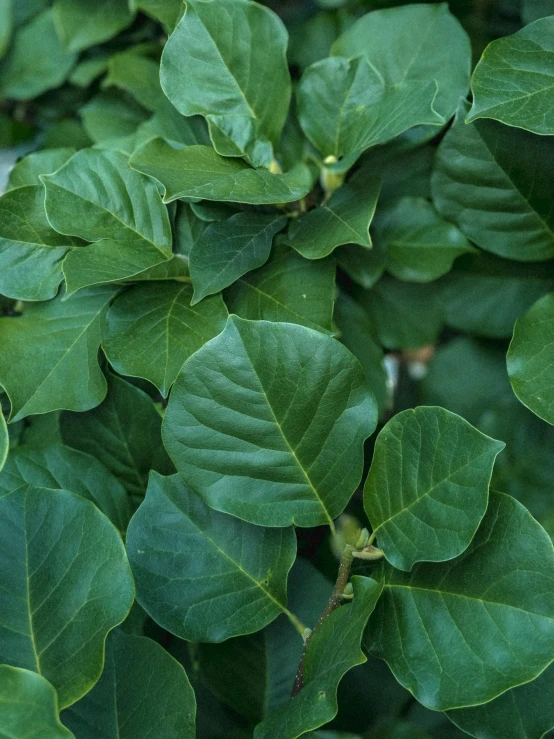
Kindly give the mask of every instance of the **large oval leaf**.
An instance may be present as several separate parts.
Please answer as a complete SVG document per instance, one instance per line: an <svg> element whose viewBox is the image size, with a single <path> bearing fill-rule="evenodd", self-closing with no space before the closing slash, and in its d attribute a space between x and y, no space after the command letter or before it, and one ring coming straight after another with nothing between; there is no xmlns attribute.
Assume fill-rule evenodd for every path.
<svg viewBox="0 0 554 739"><path fill-rule="evenodd" d="M0 659L11 665L35 671L48 679L57 690L61 708L75 702L96 683L102 670L105 638L108 632L125 618L132 604L134 592L131 574L120 536L108 520L93 504L66 491L45 489L27 485L0 498L0 516L5 523L0 532L0 572L4 590L0 606Z"/></svg>
<svg viewBox="0 0 554 739"><path fill-rule="evenodd" d="M434 710L448 710L487 702L509 689L534 679L553 661L554 653L554 548L547 534L522 505L510 497L499 493L491 493L488 511L470 547L458 559L442 564L418 564L411 573L401 572L386 564L382 565L384 592L371 619L367 643L372 652L386 660L398 681L412 692L419 702Z"/></svg>
<svg viewBox="0 0 554 739"><path fill-rule="evenodd" d="M231 315L224 331L187 360L172 392L163 426L164 442L180 474L212 507L259 525L276 526L296 525L307 526L329 523L341 513L360 480L363 463L363 442L374 430L376 423L376 404L366 385L362 368L346 348L330 337L298 325L247 321Z"/></svg>
<svg viewBox="0 0 554 739"><path fill-rule="evenodd" d="M101 679L87 695L62 713L63 723L72 730L78 739L151 739L155 736L165 739L194 739L196 706L194 693L183 667L159 644L148 638L129 635L117 629L109 635L106 644L106 656Z"/></svg>
<svg viewBox="0 0 554 739"><path fill-rule="evenodd" d="M508 372L513 389L520 401L537 415L554 425L554 373L552 369L554 361L554 350L552 339L554 332L554 292L539 299L515 324L513 336L507 356Z"/></svg>
<svg viewBox="0 0 554 739"><path fill-rule="evenodd" d="M199 496L187 487L179 476L163 477L152 473L146 497L132 520L128 530L127 551L137 583L137 599L157 623L182 638L192 641L222 641L231 637L260 630L286 610L286 579L296 555L296 540L292 529L263 529L210 509Z"/></svg>
<svg viewBox="0 0 554 739"><path fill-rule="evenodd" d="M389 562L398 568L409 571L417 561L441 562L455 557L463 552L471 541L486 511L488 499L488 490L495 458L506 445L483 434L458 415L438 407L421 407L399 413L386 425L377 437L372 464L364 489L364 506L378 540Z"/></svg>

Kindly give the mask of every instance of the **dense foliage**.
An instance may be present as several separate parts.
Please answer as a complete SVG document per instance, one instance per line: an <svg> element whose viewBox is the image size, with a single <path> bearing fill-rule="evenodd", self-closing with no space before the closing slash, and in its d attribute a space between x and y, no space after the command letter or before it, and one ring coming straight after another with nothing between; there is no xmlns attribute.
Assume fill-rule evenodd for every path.
<svg viewBox="0 0 554 739"><path fill-rule="evenodd" d="M378 0L189 0L0 0L0 161L14 160L0 205L0 737L47 739L460 739L539 739L554 728L554 79L554 1L496 0L420 4Z"/></svg>

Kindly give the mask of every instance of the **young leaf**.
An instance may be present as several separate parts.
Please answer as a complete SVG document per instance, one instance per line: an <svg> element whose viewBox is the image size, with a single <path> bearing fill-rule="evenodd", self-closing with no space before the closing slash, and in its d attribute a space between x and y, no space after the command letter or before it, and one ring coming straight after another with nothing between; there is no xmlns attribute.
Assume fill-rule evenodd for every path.
<svg viewBox="0 0 554 739"><path fill-rule="evenodd" d="M551 663L554 649L554 551L550 538L522 505L505 494L491 493L488 511L472 543L462 555L447 564L417 564L410 574L383 564L384 591L370 623L368 645L373 653L385 659L399 682L411 691L419 702L433 710L448 710L488 702L509 689L534 679Z"/></svg>
<svg viewBox="0 0 554 739"><path fill-rule="evenodd" d="M67 445L96 457L125 487L130 495L142 498L146 487L149 471L154 469L166 474L174 471L161 444L161 417L150 398L143 391L114 375L108 374L108 395L102 404L87 413L63 414L61 420L62 437Z"/></svg>
<svg viewBox="0 0 554 739"><path fill-rule="evenodd" d="M380 212L374 223L374 241L380 241L386 253L386 263L388 271L399 279L412 282L430 282L449 272L455 259L463 253L475 251L471 245L455 225L441 218L430 203L426 199L415 197L403 197Z"/></svg>
<svg viewBox="0 0 554 739"><path fill-rule="evenodd" d="M75 739L74 735L62 726L58 717L58 703L56 691L48 681L34 672L6 665L0 665L0 724L2 728L2 734L6 737L48 737L48 739Z"/></svg>
<svg viewBox="0 0 554 739"><path fill-rule="evenodd" d="M421 407L399 413L387 424L377 437L372 465L364 489L364 506L379 544L389 562L399 569L410 571L415 563L423 561L442 562L460 555L469 545L486 511L489 485L495 458L506 445L483 434L459 416L437 407Z"/></svg>
<svg viewBox="0 0 554 739"><path fill-rule="evenodd" d="M303 662L303 672L304 686L297 696L268 716L256 729L254 735L255 739L293 739L321 726L334 718L338 709L336 692L339 682L349 669L367 660L360 648L360 644L367 621L377 602L382 590L382 585L369 578L354 576L352 580L354 595L352 602L335 610L315 630L308 643Z"/></svg>
<svg viewBox="0 0 554 739"><path fill-rule="evenodd" d="M266 262L269 256L274 237L287 223L286 217L279 214L239 213L223 221L217 221L208 227L194 245L189 256L190 274L194 288L194 294L191 305L195 305L208 295L216 293L229 286L247 272L260 267Z"/></svg>
<svg viewBox="0 0 554 739"><path fill-rule="evenodd" d="M54 22L59 36L64 46L68 51L77 52L107 40L118 33L132 22L134 13L130 11L127 0L98 0L93 6L86 0L54 0L53 9Z"/></svg>
<svg viewBox="0 0 554 739"><path fill-rule="evenodd" d="M446 5L442 4L412 4L367 13L359 19L339 37L332 47L332 54L350 58L363 55L390 87L402 83L436 81L437 93L433 101L433 108L446 120L452 115L460 100L468 91L471 59L471 50L468 36Z"/></svg>
<svg viewBox="0 0 554 739"><path fill-rule="evenodd" d="M441 125L445 120L431 107L438 87L433 79L417 80L403 80L389 84L363 55L353 59L333 57L318 62L307 69L303 75L298 88L297 96L299 121L306 136L321 153L323 158L332 157L343 160L336 167L345 172L366 149L388 141L416 125L425 124Z"/></svg>
<svg viewBox="0 0 554 739"><path fill-rule="evenodd" d="M311 190L311 174L307 167L301 164L283 175L271 173L264 169L253 169L239 159L222 158L212 147L195 145L182 149L176 149L160 138L154 138L141 146L134 152L130 160L130 167L158 180L164 186L164 203L181 198L193 198L229 202L249 203L254 205L293 202L305 196Z"/></svg>
<svg viewBox="0 0 554 739"><path fill-rule="evenodd" d="M48 679L56 689L61 708L79 700L96 682L102 670L105 636L126 617L133 600L133 582L120 535L108 520L92 503L63 490L50 490L27 485L0 497L0 512L3 519L12 523L1 530L0 564L4 593L0 610L0 657L2 662L34 671Z"/></svg>
<svg viewBox="0 0 554 739"><path fill-rule="evenodd" d="M298 325L247 321L231 315L224 331L187 360L174 386L163 425L164 442L181 475L213 508L262 526L312 526L329 523L341 513L360 480L363 462L363 442L374 430L376 423L376 405L358 361L341 345L330 337Z"/></svg>
<svg viewBox="0 0 554 739"><path fill-rule="evenodd" d="M225 297L229 310L245 319L295 323L325 332L332 332L333 307L335 296L335 267L332 260L308 261L284 246L277 246L266 265L261 268L242 277L226 291Z"/></svg>
<svg viewBox="0 0 554 739"><path fill-rule="evenodd" d="M372 244L369 234L369 227L375 211L381 183L376 177L361 183L354 178L337 189L329 201L293 221L289 227L287 243L307 259L319 259L328 255L338 246L351 243L370 248Z"/></svg>
<svg viewBox="0 0 554 739"><path fill-rule="evenodd" d="M9 190L30 185L36 185L42 187L40 179L40 174L50 174L58 169L66 163L76 151L73 147L64 147L62 148L48 149L31 153L26 156L15 165L9 174L7 190Z"/></svg>
<svg viewBox="0 0 554 739"><path fill-rule="evenodd" d="M192 290L190 284L160 282L156 284L146 284L132 287L115 300L108 313L106 333L103 347L110 362L118 372L125 375L145 378L151 381L166 398L185 360L205 343L223 330L228 314L220 295L204 300L197 308L191 306Z"/></svg>
<svg viewBox="0 0 554 739"><path fill-rule="evenodd" d="M550 293L539 300L516 322L513 336L507 356L507 365L512 387L519 400L537 415L549 423L554 424L554 381L551 369L554 357L552 342L552 331L554 327L554 293Z"/></svg>
<svg viewBox="0 0 554 739"><path fill-rule="evenodd" d="M158 624L182 638L191 641L219 642L231 637L260 630L286 610L286 579L296 555L296 541L292 528L278 529L264 529L210 509L195 492L189 489L178 475L162 477L153 473L150 478L146 497L130 523L127 538L127 551L136 581L138 601Z"/></svg>
<svg viewBox="0 0 554 739"><path fill-rule="evenodd" d="M129 635L118 630L110 633L106 643L106 656L103 671L99 681L89 693L62 713L63 723L80 739L151 739L154 735L166 739L192 739L195 735L195 721L196 703L193 691L183 667L155 641L144 637Z"/></svg>
<svg viewBox="0 0 554 739"><path fill-rule="evenodd" d="M454 124L447 133L438 148L432 180L433 201L441 214L455 223L466 236L482 248L503 257L519 261L545 260L554 257L554 214L551 207L552 173L554 166L554 151L549 139L516 129L510 128L493 121L479 121L472 125L466 125L464 118L467 105L462 103L457 113Z"/></svg>
<svg viewBox="0 0 554 739"><path fill-rule="evenodd" d="M541 738L554 727L554 667L552 664L536 679L504 693L493 701L477 706L448 712L447 716L455 725L472 736L485 739L529 739L535 737Z"/></svg>
<svg viewBox="0 0 554 739"><path fill-rule="evenodd" d="M472 79L473 105L467 121L473 121L479 118L492 118L511 126L519 127L538 134L554 134L554 90L552 66L554 58L554 46L552 42L554 31L554 17L546 17L524 27L515 34L494 40L486 49L474 72Z"/></svg>
<svg viewBox="0 0 554 739"><path fill-rule="evenodd" d="M52 443L47 437L45 446L35 447L30 444L20 444L11 451L6 464L0 475L0 494L11 492L28 483L45 488L70 490L81 497L92 501L112 522L121 531L125 531L130 518L131 513L126 491L118 479L109 472L100 462L90 455L73 449L65 445Z"/></svg>
<svg viewBox="0 0 554 739"><path fill-rule="evenodd" d="M166 45L162 57L160 76L163 90L182 115L203 115L208 122L211 138L218 153L227 156L246 155L255 166L269 165L273 157L272 146L277 143L287 116L291 93L291 84L286 59L287 33L279 17L266 7L244 0L187 1L186 11Z"/></svg>
<svg viewBox="0 0 554 739"><path fill-rule="evenodd" d="M84 291L68 300L63 300L61 295L46 303L26 304L22 317L0 318L0 341L2 348L0 355L0 381L11 401L11 420L15 421L30 415L61 409L84 411L98 405L106 395L106 382L98 364L98 354L107 308L116 291L111 286Z"/></svg>
<svg viewBox="0 0 554 739"><path fill-rule="evenodd" d="M49 223L44 212L44 191L42 185L33 185L18 188L4 194L0 199L0 293L15 299L37 301L52 299L55 295L63 278L62 269L63 260L70 249L83 243L78 239L62 235L54 230Z"/></svg>

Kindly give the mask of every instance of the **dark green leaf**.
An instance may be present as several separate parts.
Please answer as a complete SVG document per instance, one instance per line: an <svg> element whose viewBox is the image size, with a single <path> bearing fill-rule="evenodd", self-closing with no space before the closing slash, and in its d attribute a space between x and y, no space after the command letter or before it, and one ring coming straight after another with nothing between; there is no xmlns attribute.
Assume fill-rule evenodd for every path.
<svg viewBox="0 0 554 739"><path fill-rule="evenodd" d="M181 475L214 508L260 525L283 526L293 523L303 526L313 526L330 522L341 513L360 480L363 461L363 442L374 430L376 423L376 404L366 385L362 369L353 356L332 338L298 325L247 321L231 315L224 331L187 360L175 384L164 421L164 442ZM285 365L287 382L282 381Z"/></svg>
<svg viewBox="0 0 554 739"><path fill-rule="evenodd" d="M54 0L53 8L54 20L57 32L64 46L68 51L77 52L107 40L118 33L132 22L134 14L130 11L127 0L97 0L93 5L86 0Z"/></svg>
<svg viewBox="0 0 554 739"><path fill-rule="evenodd" d="M209 226L193 246L189 256L190 274L194 288L193 306L208 295L216 293L230 285L246 273L263 265L269 257L274 236L286 225L286 217L279 214L239 213L223 221L217 221Z"/></svg>
<svg viewBox="0 0 554 739"><path fill-rule="evenodd" d="M129 98L123 98L119 92L108 90L93 97L86 105L82 106L79 112L86 132L92 141L102 145L98 148L114 149L129 155L135 146L135 135L140 125L145 123L148 119L148 114L142 107Z"/></svg>
<svg viewBox="0 0 554 739"><path fill-rule="evenodd" d="M150 639L114 631L109 635L106 645L106 657L102 676L93 689L81 700L62 713L63 723L73 731L78 739L150 739L154 736L166 739L193 739L195 735L195 718L196 706L194 694L184 670L160 645Z"/></svg>
<svg viewBox="0 0 554 739"><path fill-rule="evenodd" d="M130 7L135 10L140 10L160 21L172 31L185 9L184 0L130 0Z"/></svg>
<svg viewBox="0 0 554 739"><path fill-rule="evenodd" d="M29 485L0 497L1 518L12 523L1 530L0 565L4 590L0 614L0 657L2 662L37 672L47 678L56 688L61 708L79 700L96 682L102 670L105 638L108 632L125 618L133 601L133 583L120 535L108 520L92 503L63 490L50 490Z"/></svg>
<svg viewBox="0 0 554 739"><path fill-rule="evenodd" d="M212 510L176 475L166 478L153 474L150 479L146 497L128 527L127 550L137 585L137 599L156 622L173 633L187 640L220 642L231 637L260 630L286 610L286 579L297 553L293 529L265 529Z"/></svg>
<svg viewBox="0 0 554 739"><path fill-rule="evenodd" d="M209 146L210 142L207 127L204 120L199 116L187 118L179 113L165 97L157 106L154 115L138 127L134 138L136 147L155 137L159 137L178 147L184 144L188 146L197 144Z"/></svg>
<svg viewBox="0 0 554 739"><path fill-rule="evenodd" d="M103 82L103 87L115 86L129 93L145 108L154 112L165 105L166 100L160 86L159 77L159 65L154 61L138 54L132 50L113 55L109 62L107 76Z"/></svg>
<svg viewBox="0 0 554 739"><path fill-rule="evenodd" d="M211 297L193 309L191 305L192 289L190 284L160 282L156 284L146 284L133 287L121 295L113 304L108 314L106 335L102 345L109 360L116 370L122 374L149 379L166 397L185 360L205 343L219 333L225 326L227 311L220 296Z"/></svg>
<svg viewBox="0 0 554 739"><path fill-rule="evenodd" d="M410 571L416 562L442 562L460 555L469 545L486 511L489 485L495 458L505 445L483 434L459 416L437 407L420 407L401 412L388 422L377 438L371 467L364 489L364 506L379 544L389 562L399 569Z"/></svg>
<svg viewBox="0 0 554 739"><path fill-rule="evenodd" d="M527 24L546 16L554 15L554 4L553 0L522 0L522 21Z"/></svg>

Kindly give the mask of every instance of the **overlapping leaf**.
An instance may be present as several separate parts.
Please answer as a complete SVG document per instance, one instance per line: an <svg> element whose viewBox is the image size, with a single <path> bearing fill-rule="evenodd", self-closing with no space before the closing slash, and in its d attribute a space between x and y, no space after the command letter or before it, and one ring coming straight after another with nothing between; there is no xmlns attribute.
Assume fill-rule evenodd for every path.
<svg viewBox="0 0 554 739"><path fill-rule="evenodd" d="M329 523L341 513L360 480L363 462L363 442L374 430L376 423L376 405L358 361L341 345L330 337L298 325L249 321L231 315L224 331L187 360L174 386L163 425L164 443L180 474L212 507L262 526L313 525Z"/></svg>
<svg viewBox="0 0 554 739"><path fill-rule="evenodd" d="M220 642L233 636L254 632L262 628L286 610L286 580L296 554L296 544L293 529L265 529L212 510L177 476L163 477L152 473L145 500L130 523L127 540L127 550L137 585L137 599L154 620L168 630L187 640Z"/></svg>
<svg viewBox="0 0 554 739"><path fill-rule="evenodd" d="M85 0L55 0L53 6L54 20L58 34L64 46L68 51L75 52L80 51L112 37L132 22L134 14L130 10L127 0L100 0L92 5Z"/></svg>
<svg viewBox="0 0 554 739"><path fill-rule="evenodd" d="M47 149L29 154L19 161L10 172L8 180L7 190L30 185L42 186L40 179L40 174L50 174L65 164L76 151L73 147L63 147L61 148Z"/></svg>
<svg viewBox="0 0 554 739"><path fill-rule="evenodd" d="M3 468L7 458L9 447L9 436L7 427L5 419L3 413L0 412L0 471Z"/></svg>
<svg viewBox="0 0 554 739"><path fill-rule="evenodd" d="M170 108L160 86L159 77L159 65L154 61L131 50L113 55L109 61L108 73L103 83L104 88L113 86L124 90L133 96L137 102L147 109L155 112L159 109Z"/></svg>

